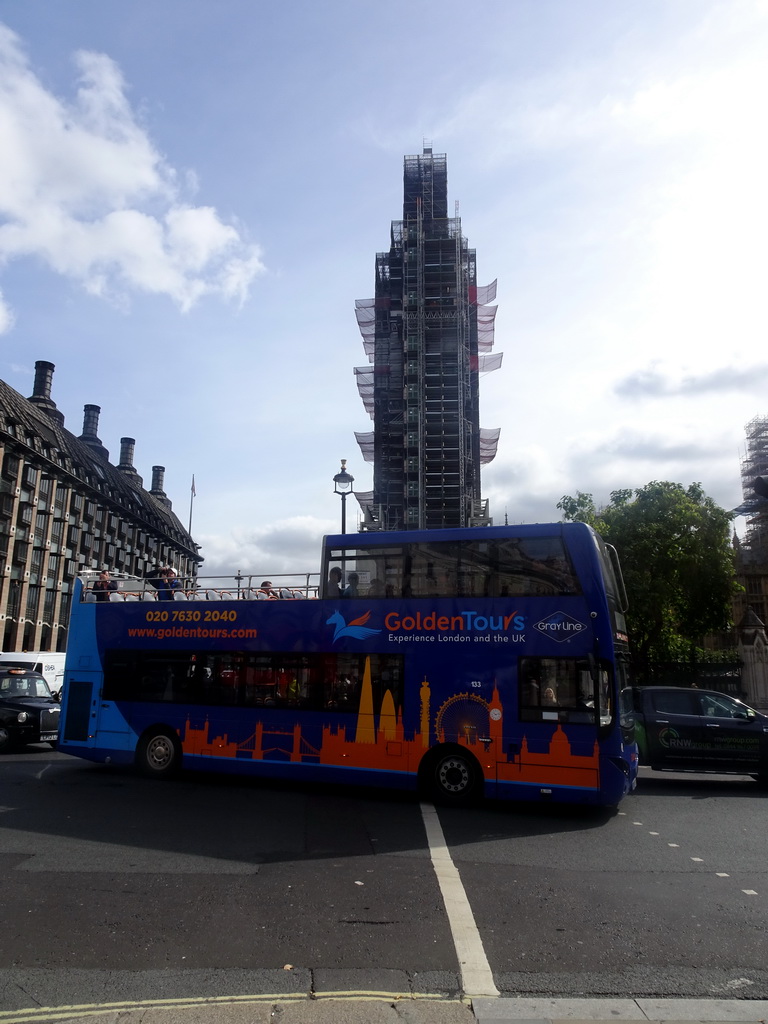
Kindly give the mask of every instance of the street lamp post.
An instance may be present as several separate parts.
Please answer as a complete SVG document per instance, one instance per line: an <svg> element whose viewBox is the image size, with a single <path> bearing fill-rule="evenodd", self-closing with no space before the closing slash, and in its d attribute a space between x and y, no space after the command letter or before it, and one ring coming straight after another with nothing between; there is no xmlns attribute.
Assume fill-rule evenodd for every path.
<svg viewBox="0 0 768 1024"><path fill-rule="evenodd" d="M354 477L346 471L346 460L342 458L340 472L334 475L333 479L334 483L334 493L339 494L341 498L341 534L346 533L346 498L348 494L352 493Z"/></svg>

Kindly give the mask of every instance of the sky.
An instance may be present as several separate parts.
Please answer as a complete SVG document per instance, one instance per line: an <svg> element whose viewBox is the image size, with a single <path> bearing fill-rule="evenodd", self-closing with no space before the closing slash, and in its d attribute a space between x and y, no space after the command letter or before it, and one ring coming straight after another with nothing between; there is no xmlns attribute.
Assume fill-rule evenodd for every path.
<svg viewBox="0 0 768 1024"><path fill-rule="evenodd" d="M363 0L132 0L127 5L93 0L0 0L0 378L29 397L37 359L56 364L51 395L74 435L82 433L84 405L100 406L99 435L116 465L122 437L135 438L135 466L149 488L154 465L165 466L164 489L206 558L201 574L317 571L323 534L339 532L341 504L331 482L343 457L359 491L372 489L372 465L363 461L354 433L373 429L356 390L354 367L366 364L353 303L374 293L375 253L389 249L390 222L402 217L402 159L428 145L447 156L449 211L457 202L464 235L476 252L479 284L498 280L495 352L504 352L502 367L480 379L480 426L501 429L497 457L483 469L482 488L495 522L557 522L561 497L587 491L602 505L613 491L661 480L700 485L723 508L739 506L746 423L768 414L767 291L768 276L765 99L768 94L768 0L390 0L385 4ZM354 529L359 507L347 501L347 529Z"/></svg>

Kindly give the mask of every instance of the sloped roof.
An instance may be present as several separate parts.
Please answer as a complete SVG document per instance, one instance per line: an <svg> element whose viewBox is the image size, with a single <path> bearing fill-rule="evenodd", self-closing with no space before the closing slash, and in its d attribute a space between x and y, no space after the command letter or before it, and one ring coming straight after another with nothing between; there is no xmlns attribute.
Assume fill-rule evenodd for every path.
<svg viewBox="0 0 768 1024"><path fill-rule="evenodd" d="M765 625L751 606L749 606L738 625L739 630L754 628L759 629L765 629Z"/></svg>
<svg viewBox="0 0 768 1024"><path fill-rule="evenodd" d="M42 466L48 465L56 476L68 477L85 493L90 492L122 518L145 524L148 529L164 534L188 551L190 556L202 562L196 545L177 517L164 501L140 486L138 476L117 468L108 461L106 450L99 450L98 443L87 443L74 435L58 421L63 418L49 399L38 404L22 396L5 382L0 380L0 436L31 452Z"/></svg>

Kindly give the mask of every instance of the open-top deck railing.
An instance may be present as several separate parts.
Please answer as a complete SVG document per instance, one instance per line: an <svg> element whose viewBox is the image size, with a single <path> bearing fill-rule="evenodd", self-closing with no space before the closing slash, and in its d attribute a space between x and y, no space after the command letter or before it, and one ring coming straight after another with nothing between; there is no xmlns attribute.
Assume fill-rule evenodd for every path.
<svg viewBox="0 0 768 1024"><path fill-rule="evenodd" d="M179 586L162 597L157 585L159 580L155 577L145 579L123 575L112 577L118 588L108 593L108 600L113 603L128 601L154 601L162 599L180 601L266 600L317 599L319 590L319 573L295 574L238 574L231 577L212 577L176 578ZM93 588L98 577L83 579L82 601L98 602L97 594ZM265 588L260 585L267 580L271 583L271 588Z"/></svg>

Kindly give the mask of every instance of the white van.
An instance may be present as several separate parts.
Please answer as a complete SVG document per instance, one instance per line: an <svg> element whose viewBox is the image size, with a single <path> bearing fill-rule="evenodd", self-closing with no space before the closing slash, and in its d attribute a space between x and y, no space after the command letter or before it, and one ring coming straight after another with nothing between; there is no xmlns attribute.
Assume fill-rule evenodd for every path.
<svg viewBox="0 0 768 1024"><path fill-rule="evenodd" d="M60 693L63 684L66 653L60 653L44 651L30 651L28 652L0 652L0 664L4 667L17 667L31 669L43 675L52 693Z"/></svg>

